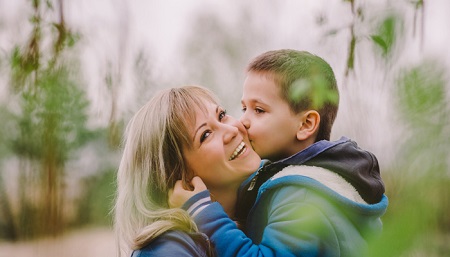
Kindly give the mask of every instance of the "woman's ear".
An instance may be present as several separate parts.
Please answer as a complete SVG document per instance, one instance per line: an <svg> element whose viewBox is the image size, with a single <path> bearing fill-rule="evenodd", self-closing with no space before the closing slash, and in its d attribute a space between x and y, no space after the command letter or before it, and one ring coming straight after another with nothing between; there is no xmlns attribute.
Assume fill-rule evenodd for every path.
<svg viewBox="0 0 450 257"><path fill-rule="evenodd" d="M319 126L320 122L320 115L317 111L313 110L309 110L302 113L300 117L301 123L299 128L297 132L297 139L301 141L303 141L311 138L311 136L314 142Z"/></svg>

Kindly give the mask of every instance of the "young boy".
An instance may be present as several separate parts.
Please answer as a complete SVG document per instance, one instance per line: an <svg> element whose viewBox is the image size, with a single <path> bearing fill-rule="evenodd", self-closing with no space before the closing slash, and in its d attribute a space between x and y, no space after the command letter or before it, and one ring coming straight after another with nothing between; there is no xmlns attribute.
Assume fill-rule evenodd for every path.
<svg viewBox="0 0 450 257"><path fill-rule="evenodd" d="M243 114L241 121L247 129L252 146L261 157L269 160L242 185L238 195L235 218L245 233L237 229L235 223L224 214L219 205L211 202L206 190L189 199L183 207L190 212L196 212L195 220L200 230L208 235L215 246L218 256L361 256L369 238L374 232L380 232L382 225L380 218L386 210L388 204L376 159L374 155L357 147L356 143L346 138L333 142L329 141L331 130L338 108L338 90L333 72L329 64L319 57L306 52L291 50L279 50L265 53L255 58L248 67L242 98Z"/></svg>

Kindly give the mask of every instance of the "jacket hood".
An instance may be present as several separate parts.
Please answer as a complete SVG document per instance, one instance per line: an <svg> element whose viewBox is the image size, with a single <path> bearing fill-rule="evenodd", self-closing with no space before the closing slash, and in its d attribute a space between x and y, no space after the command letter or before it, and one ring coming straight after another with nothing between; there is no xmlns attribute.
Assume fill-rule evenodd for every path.
<svg viewBox="0 0 450 257"><path fill-rule="evenodd" d="M381 178L379 166L377 159L374 154L358 147L357 143L344 137L339 140L334 142L326 141L320 141L312 145L308 148L286 159L276 162L286 165L299 165L318 166L334 172L342 177L352 185L366 202L370 204L378 203L381 200L385 190L384 184Z"/></svg>
<svg viewBox="0 0 450 257"><path fill-rule="evenodd" d="M377 233L381 232L382 227L380 218L385 214L389 202L387 196L383 194L377 203L369 204L362 200L358 192L345 179L333 172L319 167L315 167L304 165L296 165L286 167L270 179L259 188L259 193L256 202L266 203L263 198L269 196L269 200L272 191L278 194L283 191L286 196L293 195L298 199L303 199L300 201L306 201L318 206L327 206L327 203L336 208L346 217L356 223L359 231L363 234L369 231ZM324 211L330 220L339 220L340 215L334 216L337 212L329 211ZM308 191L298 192L305 189Z"/></svg>

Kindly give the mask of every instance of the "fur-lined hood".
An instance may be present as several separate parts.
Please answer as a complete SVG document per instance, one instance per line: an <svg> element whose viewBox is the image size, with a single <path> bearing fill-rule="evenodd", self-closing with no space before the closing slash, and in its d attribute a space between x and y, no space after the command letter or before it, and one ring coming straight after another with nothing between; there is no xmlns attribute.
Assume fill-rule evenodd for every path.
<svg viewBox="0 0 450 257"><path fill-rule="evenodd" d="M313 179L327 187L335 192L340 195L350 200L358 203L367 204L354 187L348 182L343 178L337 174L333 172L320 167L300 165L294 166L289 166L285 168L279 172L270 179L272 181L278 179L282 177L295 175L304 176Z"/></svg>
<svg viewBox="0 0 450 257"><path fill-rule="evenodd" d="M283 165L284 167L292 165L303 165L321 167L337 174L353 186L364 200L371 205L380 201L385 191L384 183L381 178L378 161L374 154L358 147L357 143L343 136L340 140L332 142L328 141L321 141L317 142L306 149L286 159L270 164L271 165Z"/></svg>

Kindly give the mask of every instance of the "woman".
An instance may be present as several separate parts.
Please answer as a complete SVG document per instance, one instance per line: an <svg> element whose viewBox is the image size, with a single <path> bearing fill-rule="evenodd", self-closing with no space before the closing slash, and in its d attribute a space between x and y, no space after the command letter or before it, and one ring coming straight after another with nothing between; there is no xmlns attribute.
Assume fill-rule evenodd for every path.
<svg viewBox="0 0 450 257"><path fill-rule="evenodd" d="M123 154L118 173L118 193L115 208L115 228L119 243L119 256L123 253L129 256L129 250L134 250L133 256L145 257L152 256L213 256L207 237L197 231L197 227L186 211L179 208L169 209L167 194L169 189L173 187L177 180L181 180L185 188L192 188L191 181L195 176L200 177L208 188L212 198L222 204L227 213L233 214L237 190L240 184L259 167L261 159L251 148L245 128L240 122L227 115L225 110L219 106L216 97L206 89L195 85L161 91L136 113L127 126Z"/></svg>

